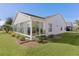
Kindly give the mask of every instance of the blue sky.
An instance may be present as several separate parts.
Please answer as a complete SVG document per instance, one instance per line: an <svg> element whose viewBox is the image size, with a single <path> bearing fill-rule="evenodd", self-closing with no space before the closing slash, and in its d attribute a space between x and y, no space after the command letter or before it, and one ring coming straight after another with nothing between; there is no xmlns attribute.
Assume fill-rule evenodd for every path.
<svg viewBox="0 0 79 59"><path fill-rule="evenodd" d="M63 15L66 21L73 21L79 19L79 4L74 3L76 4L72 4L70 3L71 4L65 3L67 4L63 3L65 4L59 3L55 4L57 3L34 3L36 4L32 3L28 4L30 3L25 3L19 4L21 3L17 4L19 3L15 4L16 3L12 4L9 3L3 4L4 3L0 4L0 17L3 21L4 20L8 17L14 17L16 13L16 11L19 11L28 13L36 15L43 17L44 17L56 14L57 13L59 13Z"/></svg>

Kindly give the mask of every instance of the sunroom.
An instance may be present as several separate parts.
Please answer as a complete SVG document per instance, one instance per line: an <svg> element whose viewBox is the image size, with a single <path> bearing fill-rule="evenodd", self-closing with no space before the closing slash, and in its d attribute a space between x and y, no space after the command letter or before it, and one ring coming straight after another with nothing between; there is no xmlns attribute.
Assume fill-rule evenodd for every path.
<svg viewBox="0 0 79 59"><path fill-rule="evenodd" d="M27 21L15 24L14 26L13 24L13 31L14 31L18 34L20 34L26 36L26 38L30 38L30 40L35 39L36 36L45 35L44 25L44 21L32 20L28 21Z"/></svg>

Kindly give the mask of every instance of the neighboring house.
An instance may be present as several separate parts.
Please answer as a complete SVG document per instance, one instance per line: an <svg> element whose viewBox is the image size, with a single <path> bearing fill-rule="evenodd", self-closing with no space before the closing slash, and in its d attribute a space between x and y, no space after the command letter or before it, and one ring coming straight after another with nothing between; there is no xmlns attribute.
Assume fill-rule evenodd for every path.
<svg viewBox="0 0 79 59"><path fill-rule="evenodd" d="M72 22L66 22L66 31L72 31L74 26L74 23Z"/></svg>
<svg viewBox="0 0 79 59"><path fill-rule="evenodd" d="M46 35L46 36L50 35L54 35L59 34L65 32L66 32L66 24L64 19L62 15L58 14L46 17L46 18L41 17L26 13L21 12L17 12L15 19L14 18L13 23L12 27L13 25L13 30L17 33L23 35L24 35L30 38L30 40L36 37L37 36L42 35Z"/></svg>

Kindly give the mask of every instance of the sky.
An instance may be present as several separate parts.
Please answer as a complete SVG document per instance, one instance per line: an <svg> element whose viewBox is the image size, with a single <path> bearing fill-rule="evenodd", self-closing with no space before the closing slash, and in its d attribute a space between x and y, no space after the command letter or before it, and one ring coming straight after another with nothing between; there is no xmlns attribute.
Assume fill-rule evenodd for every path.
<svg viewBox="0 0 79 59"><path fill-rule="evenodd" d="M16 11L29 13L35 15L37 15L43 17L50 16L58 13L63 15L64 19L67 21L72 22L76 20L79 20L79 4L77 3L69 3L71 4L65 3L12 3L14 4L10 3L5 3L7 4L3 3L0 3L0 18L3 22L6 18L11 17L15 17L16 13Z"/></svg>
<svg viewBox="0 0 79 59"><path fill-rule="evenodd" d="M5 22L6 21L0 21L0 26L2 26Z"/></svg>

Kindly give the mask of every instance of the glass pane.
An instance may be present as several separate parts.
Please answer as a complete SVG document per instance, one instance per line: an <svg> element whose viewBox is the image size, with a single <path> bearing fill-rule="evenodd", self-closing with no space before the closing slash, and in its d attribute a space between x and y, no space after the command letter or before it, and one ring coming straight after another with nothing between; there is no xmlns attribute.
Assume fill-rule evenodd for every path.
<svg viewBox="0 0 79 59"><path fill-rule="evenodd" d="M39 35L39 22L37 21L33 21L32 24L32 34L35 35Z"/></svg>
<svg viewBox="0 0 79 59"><path fill-rule="evenodd" d="M49 32L52 32L52 24L48 24L49 26Z"/></svg>
<svg viewBox="0 0 79 59"><path fill-rule="evenodd" d="M28 23L27 26L27 34L30 35L30 27Z"/></svg>

